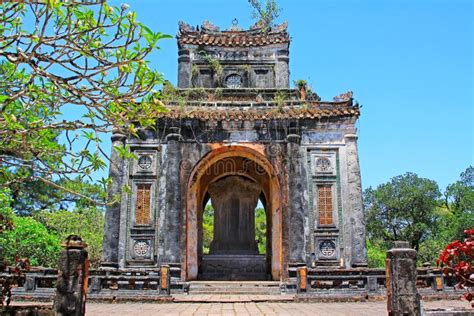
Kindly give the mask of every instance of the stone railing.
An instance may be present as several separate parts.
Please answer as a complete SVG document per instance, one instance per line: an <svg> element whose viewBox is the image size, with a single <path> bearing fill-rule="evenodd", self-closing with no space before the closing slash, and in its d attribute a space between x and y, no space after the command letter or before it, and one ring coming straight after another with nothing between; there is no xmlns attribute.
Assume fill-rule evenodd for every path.
<svg viewBox="0 0 474 316"><path fill-rule="evenodd" d="M170 294L172 285L181 289L183 285L176 281L171 282L170 268L166 265L159 268L143 270L120 269L100 270L90 270L88 278L88 299L95 299L115 301L124 300L131 300L145 298L148 300L165 300ZM19 280L18 285L13 291L14 299L51 300L55 294L56 283L58 278L58 271L54 269L39 268L33 268L32 270L24 273Z"/></svg>
<svg viewBox="0 0 474 316"><path fill-rule="evenodd" d="M386 294L386 273L385 269L356 268L352 269L309 269L305 267L301 267L297 269L297 292L302 298L307 297L316 297L329 300L336 299L340 300L346 298L349 300L370 299L382 299ZM459 297L463 292L454 288L455 280L444 276L441 270L433 267L417 269L417 280L416 285L419 293L425 298L442 298Z"/></svg>

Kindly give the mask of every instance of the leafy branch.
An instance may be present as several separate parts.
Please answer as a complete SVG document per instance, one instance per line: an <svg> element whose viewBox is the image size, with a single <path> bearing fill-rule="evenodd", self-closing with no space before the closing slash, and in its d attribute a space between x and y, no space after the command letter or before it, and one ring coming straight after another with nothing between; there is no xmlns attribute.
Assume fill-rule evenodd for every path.
<svg viewBox="0 0 474 316"><path fill-rule="evenodd" d="M107 150L103 148L102 139L114 129L124 134L137 134L137 126L152 129L155 115L165 109L154 89L163 82L163 75L149 68L147 58L157 47L158 41L172 36L152 31L137 20L136 13L128 10L128 4L117 7L110 6L105 2L92 2L88 4L51 0L43 2L2 2L0 6L0 186L8 186L27 181L39 180L48 185L60 179L78 176L92 178L92 173L106 168Z"/></svg>

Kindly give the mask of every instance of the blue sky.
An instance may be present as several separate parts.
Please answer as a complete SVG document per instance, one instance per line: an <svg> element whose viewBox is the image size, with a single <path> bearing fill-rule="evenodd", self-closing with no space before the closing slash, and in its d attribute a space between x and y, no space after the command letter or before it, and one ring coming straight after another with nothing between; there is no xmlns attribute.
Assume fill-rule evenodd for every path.
<svg viewBox="0 0 474 316"><path fill-rule="evenodd" d="M278 0L282 11L278 23L288 19L291 38L290 57L291 80L306 79L323 100L331 100L333 96L348 90L354 91L354 96L363 107L359 124L359 148L363 187L376 186L397 175L410 171L437 181L441 189L458 179L460 173L474 162L473 41L474 26L473 1L469 0L293 0ZM173 35L177 33L179 19L195 26L207 19L223 28L229 27L235 17L244 29L252 24L251 9L246 0L131 0L110 2L118 5L122 2L130 3L130 10L136 11L138 19L153 30ZM161 50L151 57L152 66L165 74L165 78L176 84L177 74L177 42L173 39L161 41Z"/></svg>

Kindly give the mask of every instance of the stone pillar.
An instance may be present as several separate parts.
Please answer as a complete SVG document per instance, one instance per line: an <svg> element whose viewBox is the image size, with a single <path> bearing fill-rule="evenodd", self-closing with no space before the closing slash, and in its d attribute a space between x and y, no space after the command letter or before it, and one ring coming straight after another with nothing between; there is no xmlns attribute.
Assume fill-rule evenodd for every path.
<svg viewBox="0 0 474 316"><path fill-rule="evenodd" d="M288 49L284 49L282 50L278 50L277 53L277 61L275 67L275 87L278 88L289 88L289 51Z"/></svg>
<svg viewBox="0 0 474 316"><path fill-rule="evenodd" d="M121 203L119 198L117 201L117 197L120 197L122 192L122 183L124 168L124 159L120 157L118 153L114 148L116 147L120 148L125 146L126 136L114 130L111 138L112 142L112 150L110 158L109 176L112 180L108 188L108 200L111 201L115 199L115 203L107 207L105 215L105 223L102 260L102 266L107 267L118 267L119 238L120 224L120 213Z"/></svg>
<svg viewBox="0 0 474 316"><path fill-rule="evenodd" d="M182 207L181 202L181 194L180 169L182 157L181 150L181 137L179 128L173 127L167 137L166 155L163 166L166 180L166 192L165 205L162 209L164 210L164 225L163 229L164 235L164 256L160 259L161 263L180 263L180 244L179 246L181 220L180 216Z"/></svg>
<svg viewBox="0 0 474 316"><path fill-rule="evenodd" d="M239 176L230 176L209 185L209 192L214 212L214 238L211 244L210 251L211 254L258 254L258 248L255 239L255 211L261 191L261 187L256 183Z"/></svg>
<svg viewBox="0 0 474 316"><path fill-rule="evenodd" d="M304 292L308 291L307 290L308 282L307 283L308 268L306 267L301 267L297 268L297 293Z"/></svg>
<svg viewBox="0 0 474 316"><path fill-rule="evenodd" d="M187 49L180 49L178 52L179 57L178 58L178 87L181 88L189 88L191 87L192 73L191 68L192 70L190 55L190 51Z"/></svg>
<svg viewBox="0 0 474 316"><path fill-rule="evenodd" d="M55 315L64 315L73 316L85 315L85 311L86 297L88 285L88 270L89 268L88 253L85 249L86 245L79 236L70 235L62 246L66 248L61 252L59 261L58 272L58 277L56 287L56 293L54 301L54 307Z"/></svg>
<svg viewBox="0 0 474 316"><path fill-rule="evenodd" d="M352 251L351 256L351 265L354 267L367 267L366 235L366 230L363 210L362 191L361 179L357 146L357 135L353 134L349 134L345 136L346 145L347 165L348 192L350 209L346 215L350 215L351 231L351 247Z"/></svg>
<svg viewBox="0 0 474 316"><path fill-rule="evenodd" d="M170 270L170 266L168 265L163 265L161 266L160 267L160 275L159 290L160 294L163 293L167 295L170 295L170 290L171 286L170 281L171 281Z"/></svg>
<svg viewBox="0 0 474 316"><path fill-rule="evenodd" d="M420 296L417 291L416 284L417 277L416 262L416 250L409 248L409 243L404 241L396 241L393 248L387 252L386 261L386 269L387 307L388 315L393 316L413 315L414 316L421 315Z"/></svg>
<svg viewBox="0 0 474 316"><path fill-rule="evenodd" d="M305 179L303 172L302 161L300 153L300 136L296 134L289 134L287 137L287 156L288 178L288 188L289 238L289 260L293 263L298 263L305 262L305 210L307 208L304 196L304 192L307 186L303 183Z"/></svg>

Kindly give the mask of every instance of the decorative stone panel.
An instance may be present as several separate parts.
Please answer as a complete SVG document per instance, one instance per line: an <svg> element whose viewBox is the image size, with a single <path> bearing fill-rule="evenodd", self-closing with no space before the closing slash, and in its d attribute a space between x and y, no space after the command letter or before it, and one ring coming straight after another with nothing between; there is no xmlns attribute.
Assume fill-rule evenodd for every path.
<svg viewBox="0 0 474 316"><path fill-rule="evenodd" d="M313 176L336 176L336 152L332 152L324 153L319 152L317 153L311 153L310 157L311 161L311 166Z"/></svg>
<svg viewBox="0 0 474 316"><path fill-rule="evenodd" d="M315 253L317 260L338 260L339 258L339 248L338 243L336 238L332 237L327 237L319 236L321 237L316 237L315 245L316 245L315 249Z"/></svg>
<svg viewBox="0 0 474 316"><path fill-rule="evenodd" d="M157 166L157 151L153 150L135 150L134 153L138 158L133 160L132 171L132 175L137 175L156 176Z"/></svg>
<svg viewBox="0 0 474 316"><path fill-rule="evenodd" d="M154 249L153 244L153 240L152 238L140 237L136 237L131 239L130 246L130 257L135 260L151 260L153 257Z"/></svg>

